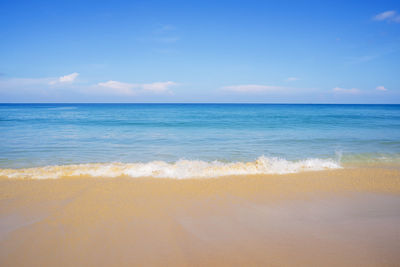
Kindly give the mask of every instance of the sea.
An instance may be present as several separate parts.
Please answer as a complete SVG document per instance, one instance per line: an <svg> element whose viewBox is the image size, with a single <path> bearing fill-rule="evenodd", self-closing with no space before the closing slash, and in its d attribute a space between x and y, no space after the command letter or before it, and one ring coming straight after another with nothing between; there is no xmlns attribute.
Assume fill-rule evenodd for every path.
<svg viewBox="0 0 400 267"><path fill-rule="evenodd" d="M384 166L395 167L400 165L400 105L274 104L0 104L0 177L43 179L81 176L100 177L151 177L183 179L188 178L208 178L229 175L277 174L368 166Z"/></svg>

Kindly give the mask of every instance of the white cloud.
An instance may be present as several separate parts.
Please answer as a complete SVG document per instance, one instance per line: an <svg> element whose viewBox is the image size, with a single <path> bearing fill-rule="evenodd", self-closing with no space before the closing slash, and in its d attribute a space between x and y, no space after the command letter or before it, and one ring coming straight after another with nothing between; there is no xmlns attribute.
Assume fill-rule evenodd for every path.
<svg viewBox="0 0 400 267"><path fill-rule="evenodd" d="M59 79L61 78L50 77L45 78L16 78L0 79L0 93L5 93L10 95L14 95L22 98L29 96L35 98L41 96L45 97L52 96L57 96L60 94L65 94L65 92L72 93L79 93L82 89L82 87L78 87L70 82L60 82Z"/></svg>
<svg viewBox="0 0 400 267"><path fill-rule="evenodd" d="M168 93L170 92L169 88L178 84L172 81L162 82L157 82L145 84L139 84L127 83L111 80L110 81L98 83L97 86L108 89L112 89L112 92L125 95L133 95L139 93L151 92L152 93Z"/></svg>
<svg viewBox="0 0 400 267"><path fill-rule="evenodd" d="M79 73L75 72L73 73L59 77L60 78L48 78L51 80L48 83L48 84L53 85L69 83L73 83L79 75Z"/></svg>
<svg viewBox="0 0 400 267"><path fill-rule="evenodd" d="M286 79L288 80L286 81L296 81L300 79L296 77L290 77Z"/></svg>
<svg viewBox="0 0 400 267"><path fill-rule="evenodd" d="M63 84L69 84L73 83L79 74L77 73L73 73L68 75L62 76L58 78L53 77L37 78L13 78L5 79L0 81L0 86L5 87L11 88L24 87L39 87L39 85L42 89L47 88L50 86L53 87L56 85Z"/></svg>
<svg viewBox="0 0 400 267"><path fill-rule="evenodd" d="M0 84L11 86L21 86L42 85L53 85L67 83L73 83L79 75L80 74L75 72L68 75L62 76L58 78L53 77L39 78L11 78L6 80L2 80Z"/></svg>
<svg viewBox="0 0 400 267"><path fill-rule="evenodd" d="M286 89L285 87L275 86L261 85L253 84L250 84L246 85L239 85L225 86L221 88L224 90L236 92L243 93L254 93L269 92L273 92Z"/></svg>
<svg viewBox="0 0 400 267"><path fill-rule="evenodd" d="M380 13L375 16L374 15L374 20L378 20L379 21L391 18L396 15L396 11L392 10L391 11L387 11Z"/></svg>
<svg viewBox="0 0 400 267"><path fill-rule="evenodd" d="M98 83L97 85L101 87L109 89L113 89L113 92L120 94L129 95L131 95L135 93L133 89L137 86L134 84L125 83L117 81L112 80L108 80L110 81Z"/></svg>
<svg viewBox="0 0 400 267"><path fill-rule="evenodd" d="M388 89L383 86L380 86L376 87L376 90L383 91L388 91L386 90Z"/></svg>
<svg viewBox="0 0 400 267"><path fill-rule="evenodd" d="M400 15L394 10L389 10L391 11L387 11L380 13L373 17L374 20L379 21L383 21L396 22L400 23Z"/></svg>
<svg viewBox="0 0 400 267"><path fill-rule="evenodd" d="M156 82L148 84L143 84L140 86L143 90L151 92L158 93L169 92L169 88L172 86L173 86L177 85L177 83L172 81L168 81L166 82Z"/></svg>
<svg viewBox="0 0 400 267"><path fill-rule="evenodd" d="M333 88L333 91L337 93L353 94L357 94L360 93L360 90L356 88L352 88L348 89L344 88L337 87Z"/></svg>
<svg viewBox="0 0 400 267"><path fill-rule="evenodd" d="M58 79L60 83L65 83L74 82L75 80L79 75L79 73L75 72L73 73L71 73L71 74L59 77L59 79Z"/></svg>
<svg viewBox="0 0 400 267"><path fill-rule="evenodd" d="M70 93L77 94L75 93L94 94L103 93L107 95L113 95L128 96L140 94L160 94L171 93L170 88L179 84L172 81L145 83L141 84L137 83L128 83L112 80L90 85L86 83L80 84L78 85L74 83L79 75L79 74L75 72L70 74L59 77L35 78L16 78L0 79L0 92L14 91L15 92L29 92L33 93L35 92L43 94L51 94L65 90L66 90Z"/></svg>

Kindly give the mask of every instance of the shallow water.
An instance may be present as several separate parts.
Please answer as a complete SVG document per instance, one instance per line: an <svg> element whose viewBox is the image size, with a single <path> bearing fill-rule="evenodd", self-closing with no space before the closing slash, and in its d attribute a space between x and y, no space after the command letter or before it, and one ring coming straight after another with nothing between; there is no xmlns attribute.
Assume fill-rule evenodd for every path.
<svg viewBox="0 0 400 267"><path fill-rule="evenodd" d="M217 161L221 164L253 162L263 156L269 161L280 162L286 169L297 162L309 159L317 159L324 164L334 163L340 166L347 163L392 163L396 164L400 162L400 105L311 105L239 104L0 104L0 168L22 168L89 163L108 163L112 162L131 163L149 163L160 160L162 165L178 164L179 160L188 160L189 164L185 169L192 168L199 169L198 160L202 165ZM322 165L318 164L312 168L319 169Z"/></svg>

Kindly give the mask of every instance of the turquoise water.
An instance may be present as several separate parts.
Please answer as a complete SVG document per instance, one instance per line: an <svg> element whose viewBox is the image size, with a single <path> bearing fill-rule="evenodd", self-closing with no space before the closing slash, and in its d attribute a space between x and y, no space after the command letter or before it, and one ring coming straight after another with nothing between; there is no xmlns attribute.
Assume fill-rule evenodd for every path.
<svg viewBox="0 0 400 267"><path fill-rule="evenodd" d="M336 161L340 164L347 161L363 161L367 162L391 160L398 160L400 153L400 105L338 105L244 104L0 104L0 168L26 168L57 165L118 162L123 163L144 163L158 161L172 163L182 160L208 162L217 161L221 163L240 162L252 162L261 156L270 159L280 159L293 162L309 159L320 159Z"/></svg>

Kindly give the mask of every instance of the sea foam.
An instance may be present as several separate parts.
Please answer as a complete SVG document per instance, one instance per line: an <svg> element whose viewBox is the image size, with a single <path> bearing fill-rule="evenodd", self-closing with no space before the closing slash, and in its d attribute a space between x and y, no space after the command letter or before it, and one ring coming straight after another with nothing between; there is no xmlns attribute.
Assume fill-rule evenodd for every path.
<svg viewBox="0 0 400 267"><path fill-rule="evenodd" d="M342 168L339 163L330 159L318 159L318 158L295 161L289 161L284 159L261 156L256 160L252 162L236 162L226 163L219 161L208 162L197 160L180 160L173 163L169 163L162 161L154 161L146 163L121 163L117 162L109 163L96 163L69 165L50 166L20 169L0 169L0 177L17 178L44 179L49 179L84 176L97 177L146 177L183 179L188 178L208 178L232 175L282 174L295 173L305 171L315 171Z"/></svg>

